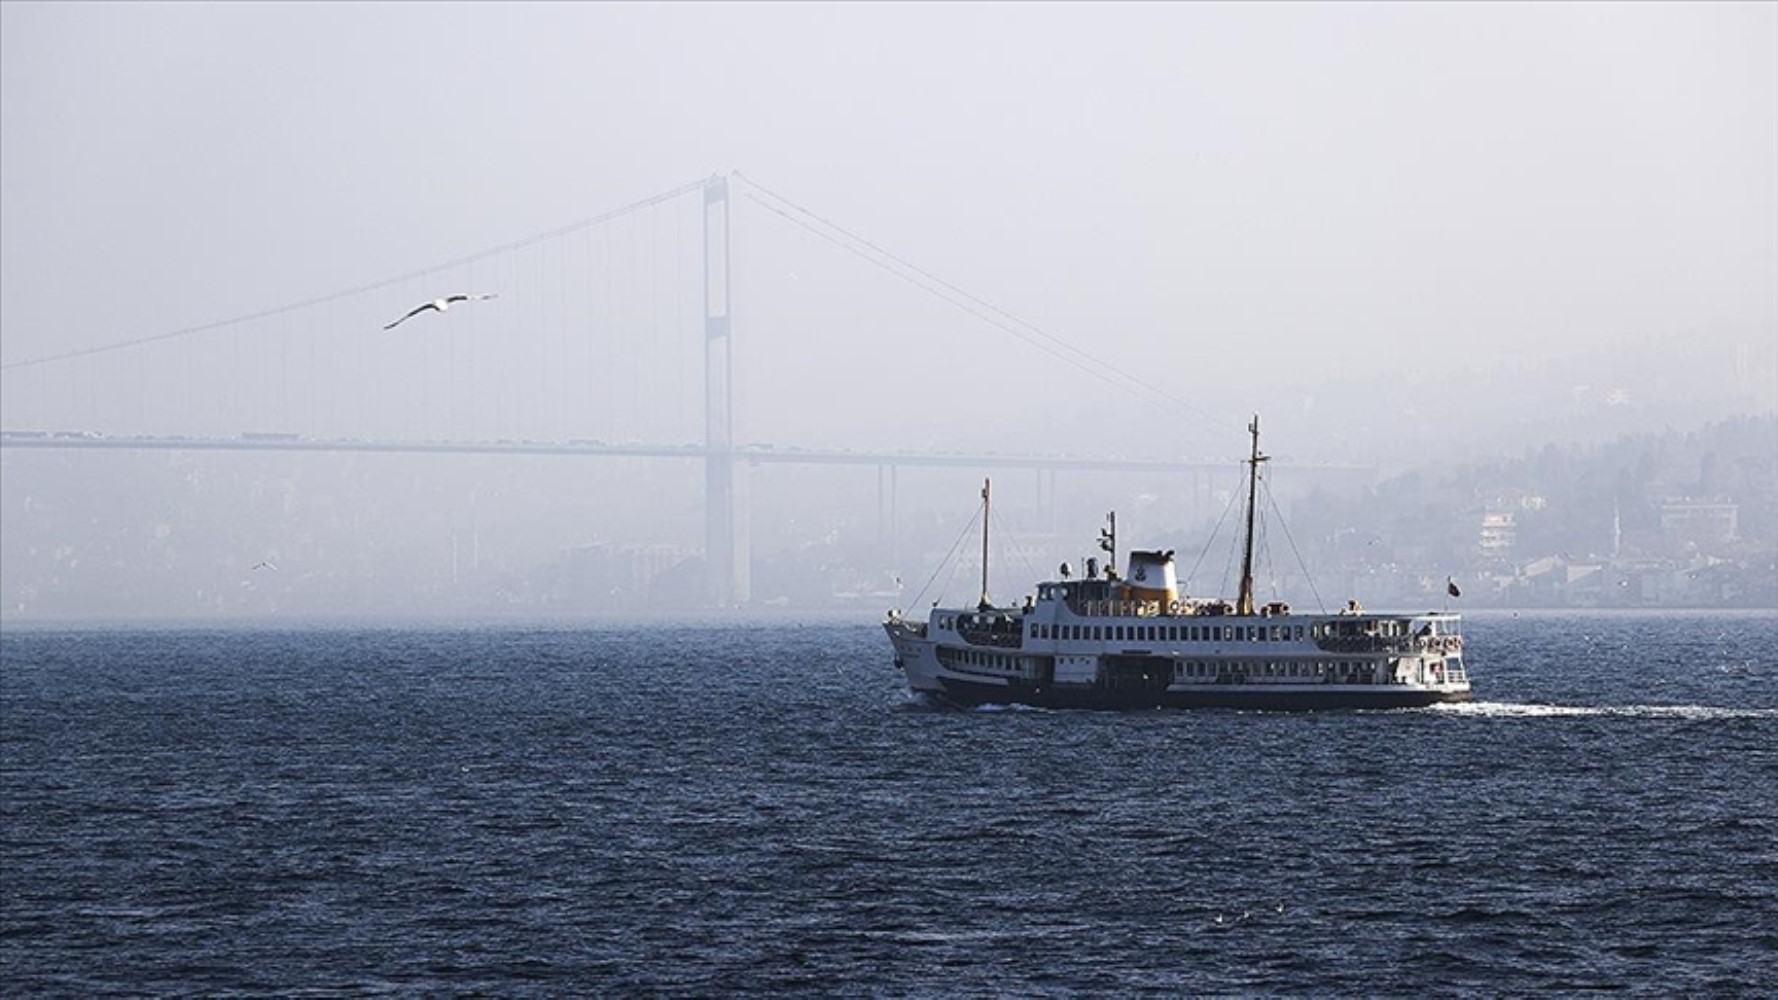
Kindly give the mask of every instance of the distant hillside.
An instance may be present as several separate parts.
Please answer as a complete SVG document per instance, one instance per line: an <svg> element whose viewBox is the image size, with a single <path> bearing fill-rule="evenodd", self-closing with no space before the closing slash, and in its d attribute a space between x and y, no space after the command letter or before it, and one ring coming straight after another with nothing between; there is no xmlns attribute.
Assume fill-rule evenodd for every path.
<svg viewBox="0 0 1778 1000"><path fill-rule="evenodd" d="M1467 580L1480 601L1607 605L1778 604L1778 415L1725 419L1694 430L1627 435L1605 443L1543 447L1508 460L1409 472L1387 480L1359 497L1313 494L1289 512L1291 530L1311 564L1338 576L1373 581L1389 591L1434 592L1449 574ZM1584 591L1592 587L1616 587L1597 596Z"/></svg>

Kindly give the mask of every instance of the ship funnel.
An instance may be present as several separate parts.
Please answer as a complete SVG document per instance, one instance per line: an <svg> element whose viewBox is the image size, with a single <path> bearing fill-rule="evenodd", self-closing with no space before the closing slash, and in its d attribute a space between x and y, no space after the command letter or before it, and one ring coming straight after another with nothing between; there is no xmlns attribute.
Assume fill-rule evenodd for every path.
<svg viewBox="0 0 1778 1000"><path fill-rule="evenodd" d="M1173 550L1161 551L1148 551L1134 550L1129 553L1128 572L1125 579L1125 592L1129 600L1157 600L1168 606L1179 597Z"/></svg>

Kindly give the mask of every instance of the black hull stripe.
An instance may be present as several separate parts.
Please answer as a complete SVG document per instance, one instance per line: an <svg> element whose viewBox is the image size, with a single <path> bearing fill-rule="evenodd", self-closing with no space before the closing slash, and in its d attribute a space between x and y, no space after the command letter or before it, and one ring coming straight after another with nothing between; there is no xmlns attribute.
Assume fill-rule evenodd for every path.
<svg viewBox="0 0 1778 1000"><path fill-rule="evenodd" d="M941 679L941 700L964 707L992 704L1012 704L1061 709L1093 709L1218 708L1296 711L1411 708L1473 699L1469 691L1447 692L1367 686L1332 687L1316 690L1298 689L1274 692L1206 688L1174 691L1120 690L1080 687L1023 688Z"/></svg>

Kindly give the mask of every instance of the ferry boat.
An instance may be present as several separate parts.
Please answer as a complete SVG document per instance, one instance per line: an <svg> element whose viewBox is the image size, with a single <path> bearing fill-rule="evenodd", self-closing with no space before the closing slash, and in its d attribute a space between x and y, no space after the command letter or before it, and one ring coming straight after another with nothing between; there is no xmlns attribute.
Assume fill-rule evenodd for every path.
<svg viewBox="0 0 1778 1000"><path fill-rule="evenodd" d="M1069 708L1125 709L1210 707L1271 710L1386 709L1470 700L1460 615L1447 611L1398 614L1369 613L1355 600L1336 613L1296 614L1282 601L1256 606L1253 577L1253 527L1260 454L1257 416L1252 420L1241 581L1236 600L1191 597L1180 593L1172 551L1131 551L1123 577L1116 574L1115 514L1099 540L1113 560L1101 573L1094 558L1077 580L1064 563L1060 579L1041 582L1021 606L996 606L988 597L988 526L992 491L986 481L982 493L982 597L974 607L933 607L923 622L891 609L883 625L912 692L941 703L965 707L992 704Z"/></svg>

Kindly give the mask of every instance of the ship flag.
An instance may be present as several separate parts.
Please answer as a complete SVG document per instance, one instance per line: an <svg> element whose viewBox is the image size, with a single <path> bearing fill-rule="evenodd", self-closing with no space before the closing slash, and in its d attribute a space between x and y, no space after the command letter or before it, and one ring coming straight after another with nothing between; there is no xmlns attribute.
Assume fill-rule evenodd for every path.
<svg viewBox="0 0 1778 1000"><path fill-rule="evenodd" d="M1461 593L1460 589L1452 577L1447 577L1447 592L1450 597L1460 597Z"/></svg>

